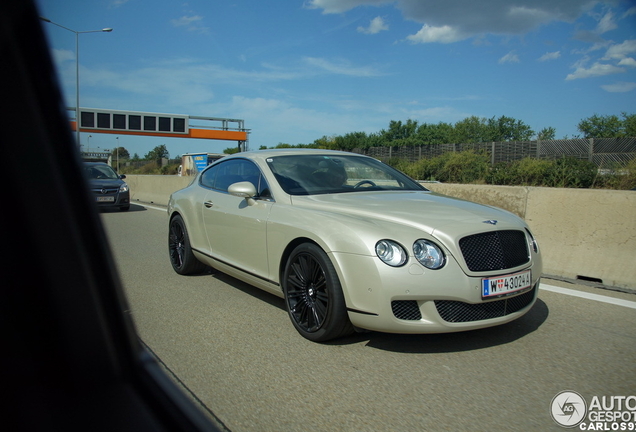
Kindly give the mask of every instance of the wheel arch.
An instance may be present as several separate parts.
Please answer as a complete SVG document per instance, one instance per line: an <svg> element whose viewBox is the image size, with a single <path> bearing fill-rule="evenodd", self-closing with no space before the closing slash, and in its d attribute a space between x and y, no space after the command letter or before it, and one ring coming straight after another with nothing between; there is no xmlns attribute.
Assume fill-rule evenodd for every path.
<svg viewBox="0 0 636 432"><path fill-rule="evenodd" d="M320 248L326 253L321 245L315 241L310 238L306 237L297 237L288 243L283 252L279 263L278 274L279 281L281 282L281 287L282 289L284 271L288 260L293 250L298 246L305 243L310 243L315 245Z"/></svg>

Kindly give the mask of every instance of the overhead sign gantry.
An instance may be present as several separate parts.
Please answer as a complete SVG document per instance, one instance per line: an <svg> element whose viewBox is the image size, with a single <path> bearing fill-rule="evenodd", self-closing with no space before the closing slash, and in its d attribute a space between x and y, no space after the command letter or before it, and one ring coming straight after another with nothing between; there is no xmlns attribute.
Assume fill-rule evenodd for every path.
<svg viewBox="0 0 636 432"><path fill-rule="evenodd" d="M209 139L237 141L240 150L246 150L249 130L244 128L244 120L212 117L154 113L86 108L80 108L80 132L105 133L123 135L135 135L165 137ZM71 120L71 128L76 132L77 122ZM75 111L75 107L68 110ZM190 122L196 120L196 124Z"/></svg>

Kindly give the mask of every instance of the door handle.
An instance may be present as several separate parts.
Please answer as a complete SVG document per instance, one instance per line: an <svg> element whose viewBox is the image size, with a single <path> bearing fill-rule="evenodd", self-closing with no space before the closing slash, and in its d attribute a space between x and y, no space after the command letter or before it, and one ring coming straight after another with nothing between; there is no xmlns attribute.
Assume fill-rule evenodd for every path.
<svg viewBox="0 0 636 432"><path fill-rule="evenodd" d="M213 202L211 201L207 201L203 203L206 208L212 208L213 206Z"/></svg>

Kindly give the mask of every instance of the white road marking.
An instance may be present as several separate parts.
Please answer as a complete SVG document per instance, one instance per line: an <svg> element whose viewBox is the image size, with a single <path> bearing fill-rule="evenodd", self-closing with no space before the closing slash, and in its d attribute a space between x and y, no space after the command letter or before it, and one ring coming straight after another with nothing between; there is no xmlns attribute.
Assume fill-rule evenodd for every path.
<svg viewBox="0 0 636 432"><path fill-rule="evenodd" d="M590 300L612 304L630 308L636 309L636 301L632 301L600 295L559 287L548 285L541 283L540 286L540 290L543 290L556 293L573 296Z"/></svg>

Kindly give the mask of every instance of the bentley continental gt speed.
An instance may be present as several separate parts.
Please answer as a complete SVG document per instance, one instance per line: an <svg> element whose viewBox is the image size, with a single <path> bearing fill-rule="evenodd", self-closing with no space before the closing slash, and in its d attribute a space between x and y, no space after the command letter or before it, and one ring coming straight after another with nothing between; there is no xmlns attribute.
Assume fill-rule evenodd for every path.
<svg viewBox="0 0 636 432"><path fill-rule="evenodd" d="M168 207L168 246L171 265L177 273L184 275L200 272L209 266L283 298L292 324L303 337L319 342L347 335L357 329L394 333L440 333L476 329L507 323L522 316L531 309L537 297L542 265L539 247L528 226L523 220L507 211L433 193L404 174L373 158L345 152L301 149L247 151L223 158L209 166L196 176L189 186L171 195Z"/></svg>

